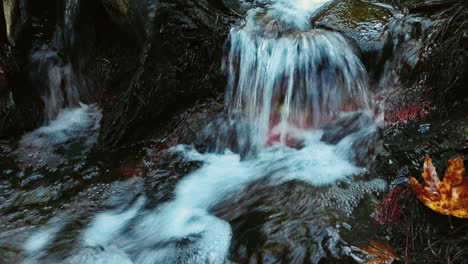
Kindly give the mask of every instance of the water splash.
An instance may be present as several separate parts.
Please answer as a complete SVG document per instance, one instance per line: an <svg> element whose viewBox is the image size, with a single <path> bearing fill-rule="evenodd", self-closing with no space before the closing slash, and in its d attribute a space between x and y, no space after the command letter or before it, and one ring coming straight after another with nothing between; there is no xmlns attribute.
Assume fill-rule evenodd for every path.
<svg viewBox="0 0 468 264"><path fill-rule="evenodd" d="M64 109L58 114L57 118L51 121L46 125L24 135L19 142L18 148L15 152L19 162L24 166L36 168L46 166L50 168L54 168L65 161L86 154L97 139L97 134L102 116L101 111L97 106L81 104L81 106L76 108L68 108Z"/></svg>

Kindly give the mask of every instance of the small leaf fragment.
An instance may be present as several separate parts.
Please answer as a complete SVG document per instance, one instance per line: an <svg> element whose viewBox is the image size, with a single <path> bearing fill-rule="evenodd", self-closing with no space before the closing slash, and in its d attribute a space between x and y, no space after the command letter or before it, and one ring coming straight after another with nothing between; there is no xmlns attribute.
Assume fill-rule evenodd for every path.
<svg viewBox="0 0 468 264"><path fill-rule="evenodd" d="M364 262L364 264L390 264L394 262L394 261L398 259L396 252L388 243L382 244L376 241L371 240L369 241L371 245L367 248L359 248L369 256L371 256L374 258L369 259Z"/></svg>

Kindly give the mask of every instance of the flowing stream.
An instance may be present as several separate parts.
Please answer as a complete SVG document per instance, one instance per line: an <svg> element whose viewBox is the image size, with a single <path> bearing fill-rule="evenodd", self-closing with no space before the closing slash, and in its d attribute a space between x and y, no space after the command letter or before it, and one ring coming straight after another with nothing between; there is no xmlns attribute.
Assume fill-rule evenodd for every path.
<svg viewBox="0 0 468 264"><path fill-rule="evenodd" d="M242 24L231 29L226 46L227 54L223 61L223 69L228 77L225 99L225 116L212 122L200 135L217 134L215 145L212 152L200 153L191 145L178 145L171 150L176 153L182 153L187 161L200 161L204 165L179 181L174 189L174 198L155 207L148 206L148 197L139 195L126 207L102 212L90 218L69 242L67 249L56 250L59 234L64 232L65 220L52 221L29 237L23 245L26 257L25 263L151 264L156 263L228 263L233 232L231 225L217 211L227 202L243 196L248 186L265 180L271 188L290 182L301 182L317 188L330 188L336 184L353 182L353 178L365 172L365 168L359 166L361 159L373 146L377 126L367 72L353 45L339 33L311 27L310 20L318 10L332 1L326 0L278 0L264 7L250 10ZM101 115L98 107L81 104L72 66L66 62L54 60L57 53L45 48L32 55L33 64L47 73L49 90L44 97L49 124L24 136L16 152L23 162L30 163L38 160L52 168L67 159L70 154L81 155L94 143ZM326 199L332 204L340 204L335 209L346 215L351 213L364 194L385 190L386 183L377 179L362 184L360 190L328 191L334 194ZM72 6L67 6L68 18L73 19ZM49 157L44 160L40 156Z"/></svg>

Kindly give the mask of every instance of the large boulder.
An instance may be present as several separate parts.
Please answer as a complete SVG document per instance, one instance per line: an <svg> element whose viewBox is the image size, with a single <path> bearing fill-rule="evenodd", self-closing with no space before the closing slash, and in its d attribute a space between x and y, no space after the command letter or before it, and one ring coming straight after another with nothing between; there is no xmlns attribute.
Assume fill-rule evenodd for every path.
<svg viewBox="0 0 468 264"><path fill-rule="evenodd" d="M162 1L148 9L147 19L142 25L146 27L144 31L144 40L136 53L129 52L111 55L107 52L100 55L110 62L110 67L119 70L111 72L106 89L103 118L99 142L99 149L110 149L126 142L131 142L147 137L161 129L166 121L176 113L190 106L199 100L218 95L223 91L225 84L224 78L220 73L223 45L230 26L234 22L235 17L222 1L193 1Z"/></svg>
<svg viewBox="0 0 468 264"><path fill-rule="evenodd" d="M15 135L38 126L42 121L42 106L35 92L30 90L29 89L28 81L24 77L24 73L18 66L17 62L7 46L5 45L0 46L0 118L0 138Z"/></svg>

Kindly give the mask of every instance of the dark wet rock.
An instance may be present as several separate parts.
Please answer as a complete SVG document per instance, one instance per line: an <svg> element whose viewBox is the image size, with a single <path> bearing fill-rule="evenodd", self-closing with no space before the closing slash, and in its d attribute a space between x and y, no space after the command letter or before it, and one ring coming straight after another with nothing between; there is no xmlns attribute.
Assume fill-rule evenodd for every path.
<svg viewBox="0 0 468 264"><path fill-rule="evenodd" d="M143 166L146 172L145 185L145 193L150 199L149 206L154 207L159 205L163 202L166 202L174 198L175 186L180 179L199 168L204 164L202 162L194 161L187 161L182 153L169 150L160 150L149 147L146 151L146 155L142 161Z"/></svg>
<svg viewBox="0 0 468 264"><path fill-rule="evenodd" d="M0 44L0 115L2 117L0 120L0 138L13 135L36 126L42 121L42 114L39 112L41 108L40 102L38 102L35 92L29 92L27 82L24 77L24 73L18 67L18 62L15 58L10 48L5 44ZM2 40L0 36L0 43Z"/></svg>
<svg viewBox="0 0 468 264"><path fill-rule="evenodd" d="M394 117L399 115L404 119L404 114L398 114L398 112L406 113L408 108L425 108L429 101L428 94L424 90L422 83L411 83L410 80L418 75L416 68L426 54L422 53L428 42L428 38L432 34L435 24L433 20L416 15L400 15L393 18L389 23L384 38L386 42L384 48L375 61L374 69L372 72L374 78L380 79L379 86L385 98L386 121L390 123L403 122L407 120L400 120L394 121ZM375 67L379 64L384 67Z"/></svg>
<svg viewBox="0 0 468 264"><path fill-rule="evenodd" d="M348 114L338 119L334 122L323 127L324 133L321 138L321 141L331 144L336 144L349 135L357 132L369 127L374 123L374 119L370 116L364 113L357 112Z"/></svg>
<svg viewBox="0 0 468 264"><path fill-rule="evenodd" d="M232 15L221 1L160 1L154 12L154 17L150 20L152 31L148 32L140 53L127 54L138 60L126 74L116 72L109 82L115 83L115 87L110 85L109 96L116 99L106 103L99 142L99 148L113 148L124 141L129 142L146 137L152 132L156 132L178 111L192 105L198 100L217 95L223 90L225 83L220 71L223 44L230 25L234 20ZM110 63L118 67L118 63L128 63L128 60L119 62L117 57L109 57ZM153 129L147 129L150 124ZM125 75L125 80L121 79Z"/></svg>
<svg viewBox="0 0 468 264"><path fill-rule="evenodd" d="M412 13L422 13L431 14L446 10L455 5L462 3L467 3L462 0L373 0L373 2L379 2L394 5L392 6L398 7L402 9L406 9Z"/></svg>
<svg viewBox="0 0 468 264"><path fill-rule="evenodd" d="M404 173L415 177L421 174L424 158L429 154L434 161L436 168L441 171L448 165L447 160L459 156L466 156L468 152L466 145L466 137L468 122L462 112L454 112L448 120L444 117L440 118L434 117L431 123L433 128L431 131L425 133L418 131L419 126L418 123L412 123L405 128L398 131L387 130L384 142L384 147L385 151L379 159L379 167L388 175L397 176L402 168L406 168L407 172Z"/></svg>
<svg viewBox="0 0 468 264"><path fill-rule="evenodd" d="M130 4L128 0L102 0L103 5L107 12L108 12L112 19L119 23L129 23L129 20L132 19L132 16L136 16L139 14L135 14L133 9L130 8Z"/></svg>
<svg viewBox="0 0 468 264"><path fill-rule="evenodd" d="M23 258L23 257L20 251L16 249L12 249L8 248L0 247L0 258L3 262L4 263L20 263L20 262Z"/></svg>
<svg viewBox="0 0 468 264"><path fill-rule="evenodd" d="M20 207L37 204L46 203L50 202L55 201L60 198L60 191L56 188L58 187L39 187L31 191L20 194L15 200L12 205L16 207Z"/></svg>
<svg viewBox="0 0 468 264"><path fill-rule="evenodd" d="M90 167L92 168L85 169L83 172L83 180L92 180L97 178L101 175L101 171L100 170L98 167Z"/></svg>
<svg viewBox="0 0 468 264"><path fill-rule="evenodd" d="M236 118L230 117L226 112L222 112L218 116L205 126L205 128L199 132L196 138L192 142L197 149L202 152L213 152L222 153L227 149L240 154L242 158L247 158L255 155L255 147L251 141L251 138L247 136L252 126L248 122L241 118Z"/></svg>
<svg viewBox="0 0 468 264"><path fill-rule="evenodd" d="M0 91L3 91L7 89L7 82L5 74L5 72L1 67L0 65Z"/></svg>
<svg viewBox="0 0 468 264"><path fill-rule="evenodd" d="M172 147L178 144L192 144L196 145L200 144L204 146L214 142L199 140L204 132L211 123L218 118L219 114L223 111L225 105L216 100L211 100L209 99L202 103L196 105L171 118L160 132L155 135L155 138L160 138L166 147Z"/></svg>
<svg viewBox="0 0 468 264"><path fill-rule="evenodd" d="M442 1L432 0L427 1L413 0L399 0L394 1L381 1L396 5L405 10L405 15L393 19L386 33L390 49L385 51L393 58L401 62L391 63L385 66L385 70L395 71L402 74L397 79L397 83L387 82L381 87L396 87L388 91L393 95L387 104L390 109L404 109L414 105L422 108L425 104L449 112L452 105L456 103L460 104L468 96L466 87L467 65L468 59L466 33L468 26L465 22L468 17L467 2L459 0Z"/></svg>
<svg viewBox="0 0 468 264"><path fill-rule="evenodd" d="M66 191L70 191L74 189L80 185L80 182L78 180L74 179L71 177L67 175L68 176L65 176L63 181L61 181L62 186L62 190Z"/></svg>
<svg viewBox="0 0 468 264"><path fill-rule="evenodd" d="M242 195L232 195L226 198L224 202L214 208L214 213L231 224L234 236L231 247L231 260L241 263L312 263L340 261L348 261L354 263L348 244L355 241L345 241L341 238L340 229L334 228L337 224L348 219L347 223L353 224L348 218L364 197L373 193L380 193L386 189L386 183L382 180L356 182L350 185L323 187L315 187L299 182L290 182L278 186L272 185L265 179L251 184L245 188Z"/></svg>
<svg viewBox="0 0 468 264"><path fill-rule="evenodd" d="M374 118L365 113L356 112L358 113L349 113L339 118L334 122L323 127L324 132L321 138L322 141L331 144L338 144L351 145L353 150L351 154L351 160L360 167L367 167L372 164L377 153L379 153L381 149L381 145L379 140L380 136L376 126Z"/></svg>
<svg viewBox="0 0 468 264"><path fill-rule="evenodd" d="M125 181L121 181L110 184L102 194L100 198L103 202L101 203L107 208L117 208L131 205L135 200L140 195L144 194L144 179L136 177Z"/></svg>
<svg viewBox="0 0 468 264"><path fill-rule="evenodd" d="M44 175L40 174L35 174L28 176L28 177L21 181L20 185L21 187L25 187L31 185L35 183L39 183L44 177Z"/></svg>
<svg viewBox="0 0 468 264"><path fill-rule="evenodd" d="M155 16L159 7L159 2L151 0L141 1L117 0L101 0L102 5L113 24L125 33L129 37L135 38L136 42L143 44L147 39L147 35L151 33L152 31L151 27Z"/></svg>

